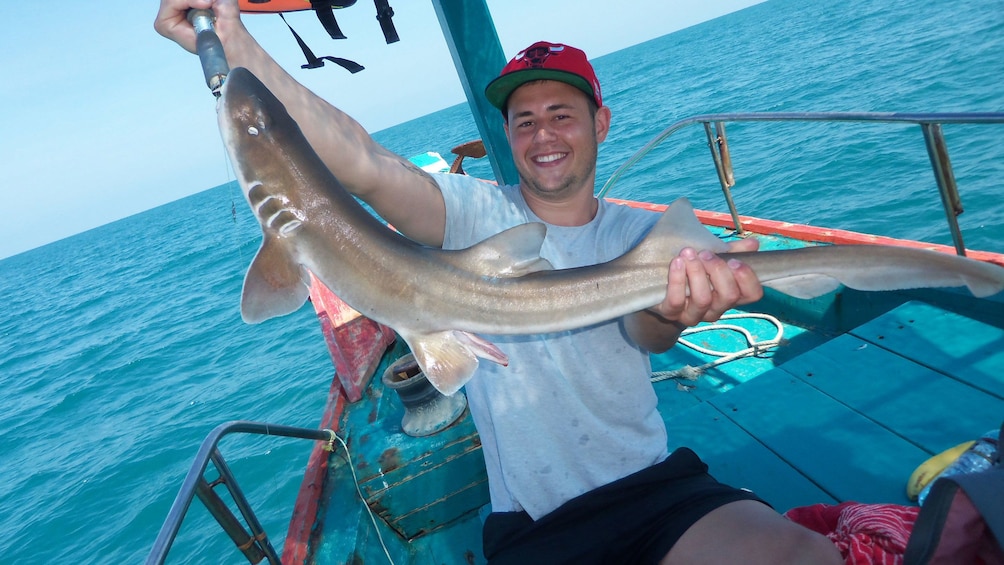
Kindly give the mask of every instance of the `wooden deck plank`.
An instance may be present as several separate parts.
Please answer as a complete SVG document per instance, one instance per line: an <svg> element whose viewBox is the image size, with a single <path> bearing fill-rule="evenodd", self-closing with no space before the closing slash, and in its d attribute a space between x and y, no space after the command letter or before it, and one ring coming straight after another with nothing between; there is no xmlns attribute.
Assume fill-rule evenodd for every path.
<svg viewBox="0 0 1004 565"><path fill-rule="evenodd" d="M852 333L861 338L903 355L920 363L984 390L1004 400L1004 330L921 302L914 301L905 304L856 329Z"/></svg>
<svg viewBox="0 0 1004 565"><path fill-rule="evenodd" d="M804 474L839 501L851 500L868 503L891 503L908 504L905 491L906 480L917 464L928 456L926 452L864 416L779 368L709 400L721 412L800 472Z"/></svg>
<svg viewBox="0 0 1004 565"><path fill-rule="evenodd" d="M748 488L782 512L794 507L824 502L833 504L834 499L789 465L709 404L702 403L674 414L666 420L671 450L683 446L693 449L709 466L709 472L721 482L740 488Z"/></svg>
<svg viewBox="0 0 1004 565"><path fill-rule="evenodd" d="M922 448L931 455L999 426L1004 413L1004 400L851 335L843 335L785 364L782 368L833 398ZM930 350L937 344L926 344Z"/></svg>

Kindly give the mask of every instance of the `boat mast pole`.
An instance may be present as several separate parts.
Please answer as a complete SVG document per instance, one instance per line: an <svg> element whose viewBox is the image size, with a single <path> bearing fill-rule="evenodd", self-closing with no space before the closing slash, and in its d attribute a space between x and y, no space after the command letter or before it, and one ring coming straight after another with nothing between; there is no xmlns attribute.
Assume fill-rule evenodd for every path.
<svg viewBox="0 0 1004 565"><path fill-rule="evenodd" d="M518 176L504 131L502 118L498 109L492 106L484 96L484 90L488 83L496 77L507 61L502 49L496 30L485 0L431 0L434 6L477 127L485 146L498 184L518 184Z"/></svg>

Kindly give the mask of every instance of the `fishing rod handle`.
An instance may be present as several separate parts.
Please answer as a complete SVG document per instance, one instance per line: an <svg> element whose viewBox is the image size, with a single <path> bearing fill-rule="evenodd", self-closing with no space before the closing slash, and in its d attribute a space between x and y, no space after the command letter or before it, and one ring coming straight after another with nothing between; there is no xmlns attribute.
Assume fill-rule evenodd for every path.
<svg viewBox="0 0 1004 565"><path fill-rule="evenodd" d="M220 89L230 69L220 40L215 31L213 24L213 15L210 10L192 9L187 12L187 18L196 30L196 49L202 65L207 86L216 97L220 97Z"/></svg>

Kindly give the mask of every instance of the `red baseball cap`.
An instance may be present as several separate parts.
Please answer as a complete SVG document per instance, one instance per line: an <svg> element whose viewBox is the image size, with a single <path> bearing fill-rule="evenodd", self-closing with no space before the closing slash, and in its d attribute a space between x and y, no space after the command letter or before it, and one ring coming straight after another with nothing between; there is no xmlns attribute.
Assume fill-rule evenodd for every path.
<svg viewBox="0 0 1004 565"><path fill-rule="evenodd" d="M600 85L593 68L583 51L563 44L540 41L519 52L502 70L499 76L486 86L485 95L491 105L504 110L507 101L512 92L525 83L536 80L554 80L563 82L578 88L594 100L599 108L602 104Z"/></svg>

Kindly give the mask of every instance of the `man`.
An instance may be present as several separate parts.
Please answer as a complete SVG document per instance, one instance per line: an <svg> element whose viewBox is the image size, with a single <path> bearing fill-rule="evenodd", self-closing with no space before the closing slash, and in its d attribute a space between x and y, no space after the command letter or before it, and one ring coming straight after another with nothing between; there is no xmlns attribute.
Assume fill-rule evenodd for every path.
<svg viewBox="0 0 1004 565"><path fill-rule="evenodd" d="M666 432L649 379L648 353L671 348L685 327L718 319L728 308L760 299L763 290L751 268L736 261L727 262L707 251L685 249L670 264L666 300L652 309L576 331L530 336L491 336L510 357L508 368L484 363L465 389L485 454L493 512L485 522L484 550L491 563L840 563L838 552L828 540L782 518L753 494L717 483L694 453L684 448L668 455ZM521 183L500 188L459 175L428 175L375 143L359 124L297 83L266 54L240 23L236 0L162 0L155 28L192 52L195 34L185 18L187 8L215 9L218 32L231 66L247 66L282 100L322 159L348 188L410 239L432 246L462 249L514 225L539 220L548 225L541 254L559 269L611 260L636 244L655 223L656 214L603 202L594 197L597 148L607 135L612 113L602 102L599 84L583 52L568 46L540 42L518 54L486 90L489 101L501 110ZM734 251L757 249L755 239L731 244Z"/></svg>

